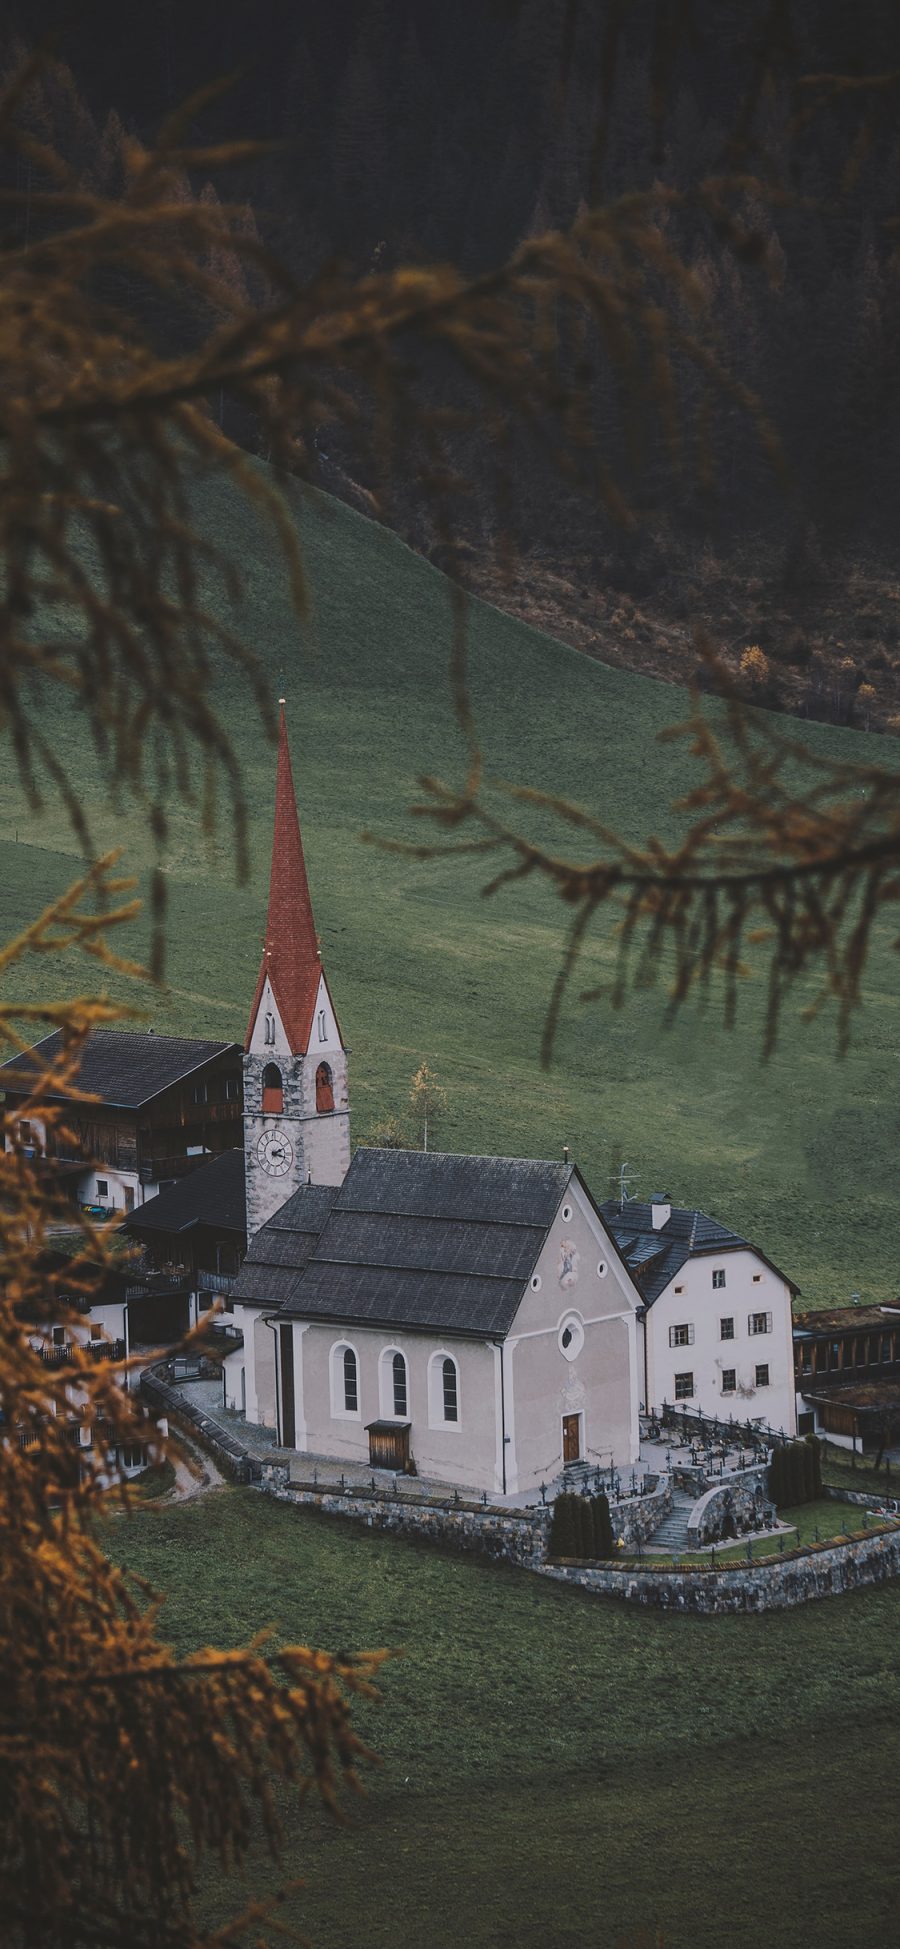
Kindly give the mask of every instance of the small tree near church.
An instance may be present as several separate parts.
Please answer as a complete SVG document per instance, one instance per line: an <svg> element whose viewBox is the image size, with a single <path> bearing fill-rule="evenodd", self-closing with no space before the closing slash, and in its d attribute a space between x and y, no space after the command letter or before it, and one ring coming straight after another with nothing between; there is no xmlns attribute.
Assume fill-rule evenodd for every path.
<svg viewBox="0 0 900 1949"><path fill-rule="evenodd" d="M410 1093L416 1136L415 1147L427 1152L430 1138L433 1142L435 1130L446 1108L447 1101L446 1092L439 1086L435 1074L423 1060L412 1080Z"/></svg>

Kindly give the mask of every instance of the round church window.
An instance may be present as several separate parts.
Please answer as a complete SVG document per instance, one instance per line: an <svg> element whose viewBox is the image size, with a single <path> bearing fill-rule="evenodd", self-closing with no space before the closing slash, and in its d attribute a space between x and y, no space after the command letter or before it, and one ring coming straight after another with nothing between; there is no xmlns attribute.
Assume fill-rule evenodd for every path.
<svg viewBox="0 0 900 1949"><path fill-rule="evenodd" d="M572 1361L577 1357L584 1343L584 1331L581 1321L575 1316L567 1316L562 1323L558 1336L559 1349L567 1360Z"/></svg>
<svg viewBox="0 0 900 1949"><path fill-rule="evenodd" d="M597 1266L597 1271L598 1277L602 1279L606 1277L608 1272L608 1265L606 1261L600 1260Z"/></svg>

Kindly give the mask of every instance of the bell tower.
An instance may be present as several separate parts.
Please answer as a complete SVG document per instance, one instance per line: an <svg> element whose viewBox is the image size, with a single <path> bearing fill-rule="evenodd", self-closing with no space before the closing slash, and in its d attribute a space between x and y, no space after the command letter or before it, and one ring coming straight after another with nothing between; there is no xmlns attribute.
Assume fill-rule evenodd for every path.
<svg viewBox="0 0 900 1949"><path fill-rule="evenodd" d="M319 951L306 872L292 774L284 705L281 699L273 845L265 945L246 1038L244 1059L244 1129L248 1239L300 1186L308 1181L336 1186L342 1182L350 1163L347 1057Z"/></svg>

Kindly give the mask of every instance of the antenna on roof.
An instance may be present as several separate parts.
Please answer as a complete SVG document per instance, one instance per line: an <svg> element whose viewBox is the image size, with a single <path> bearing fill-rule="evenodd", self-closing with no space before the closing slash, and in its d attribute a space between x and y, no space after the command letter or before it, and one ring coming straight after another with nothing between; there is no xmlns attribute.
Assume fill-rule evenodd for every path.
<svg viewBox="0 0 900 1949"><path fill-rule="evenodd" d="M632 1194L628 1186L632 1180L636 1185L638 1180L630 1165L624 1159L620 1164L618 1171L613 1174L613 1185L617 1186L619 1207L620 1213Z"/></svg>

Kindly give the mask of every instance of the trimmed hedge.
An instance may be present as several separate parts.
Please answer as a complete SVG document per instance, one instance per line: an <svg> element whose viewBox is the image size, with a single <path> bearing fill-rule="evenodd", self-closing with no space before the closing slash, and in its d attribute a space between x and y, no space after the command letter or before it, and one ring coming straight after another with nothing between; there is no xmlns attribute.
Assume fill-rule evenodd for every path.
<svg viewBox="0 0 900 1949"><path fill-rule="evenodd" d="M608 1498L605 1494L589 1497L576 1494L564 1494L557 1497L554 1505L549 1548L551 1556L567 1559L608 1559L613 1555L614 1543Z"/></svg>
<svg viewBox="0 0 900 1949"><path fill-rule="evenodd" d="M774 1449L768 1472L768 1488L771 1499L778 1508L796 1506L819 1498L822 1491L821 1444L814 1434Z"/></svg>

